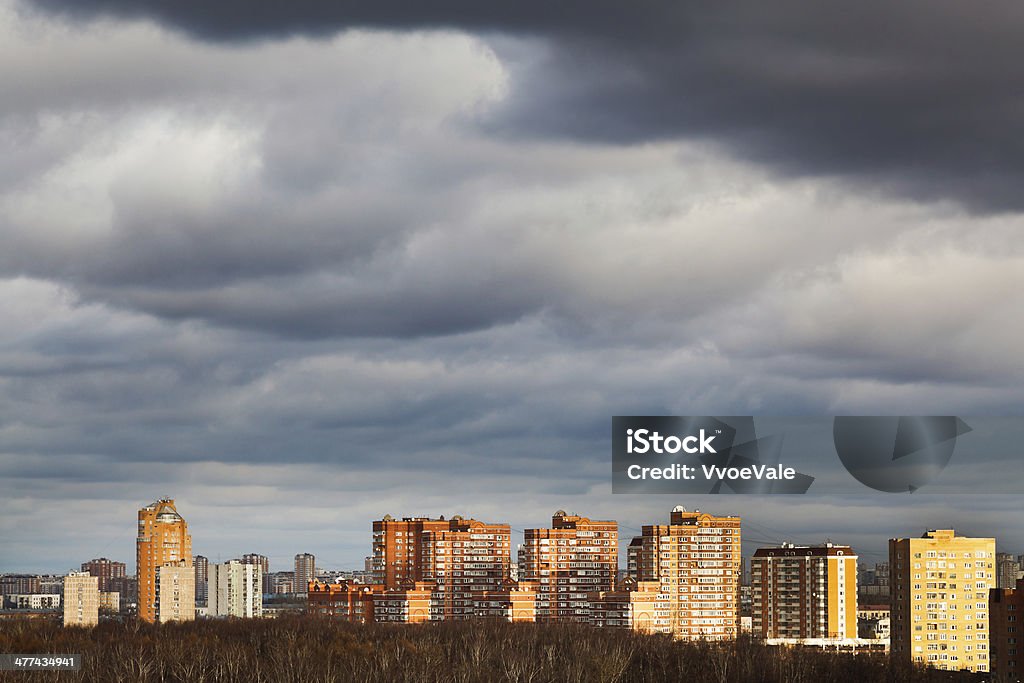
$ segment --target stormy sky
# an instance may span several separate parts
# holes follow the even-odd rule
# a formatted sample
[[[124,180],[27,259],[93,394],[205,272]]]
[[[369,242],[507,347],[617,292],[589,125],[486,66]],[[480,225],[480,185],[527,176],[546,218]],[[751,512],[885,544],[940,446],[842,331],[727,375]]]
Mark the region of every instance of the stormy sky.
[[[798,3],[522,2],[500,7],[469,0],[253,3],[185,0],[0,0],[0,571],[64,571],[100,554],[134,564],[135,510],[160,496],[175,497],[192,530],[195,551],[217,560],[260,551],[282,570],[298,552],[313,552],[325,568],[358,567],[369,550],[369,522],[383,515],[469,515],[522,528],[544,525],[558,507],[621,521],[623,538],[666,517],[673,504],[745,515],[745,550],[778,540],[851,542],[869,562],[880,560],[887,538],[945,526],[998,539],[1002,550],[1024,552],[1019,496],[737,497],[613,496],[610,492],[610,417],[617,414],[754,415],[907,414],[1018,415],[1024,407],[1024,220],[1024,7],[1015,2]]]

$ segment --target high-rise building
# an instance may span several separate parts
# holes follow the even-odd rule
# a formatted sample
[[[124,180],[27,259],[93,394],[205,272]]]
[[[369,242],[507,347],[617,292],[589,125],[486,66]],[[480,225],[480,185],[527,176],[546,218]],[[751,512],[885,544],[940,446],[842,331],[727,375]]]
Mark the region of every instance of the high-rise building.
[[[99,579],[99,590],[102,592],[108,592],[113,590],[111,586],[111,581],[124,577],[126,573],[126,567],[125,563],[111,560],[107,558],[97,558],[81,564],[81,570],[89,573],[90,575],[95,576]]]
[[[630,551],[636,563],[639,581],[658,581],[661,585],[661,593],[668,595],[672,634],[681,639],[732,639],[737,636],[739,623],[739,592],[742,567],[741,542],[741,519],[737,516],[716,516],[698,511],[689,512],[680,505],[672,510],[669,525],[643,525],[640,548]]]
[[[949,670],[989,671],[989,590],[995,587],[995,538],[958,537],[953,530],[930,530],[920,538],[889,539],[889,561],[891,576],[891,653],[894,658]]]
[[[551,528],[525,529],[523,558],[519,570],[520,580],[537,584],[536,616],[537,622],[569,622],[590,623],[589,593],[614,590],[618,564],[618,526],[616,521],[596,521],[560,510],[553,515]]]
[[[778,547],[758,548],[751,561],[753,600],[752,624],[754,635],[769,639],[805,640],[812,639],[857,639],[857,556],[850,547],[828,543],[818,546],[798,546],[785,543]]]
[[[212,616],[226,616],[244,618],[256,618],[262,616],[262,568],[256,564],[245,564],[236,559],[226,563],[209,565],[209,593],[207,615]]]
[[[186,522],[177,511],[173,499],[162,499],[140,509],[138,513],[137,560],[138,594],[138,614],[141,619],[150,622],[161,622],[173,619],[194,619],[194,600],[195,576],[192,561],[191,539]],[[189,576],[186,582],[179,574],[182,567],[187,569]],[[174,597],[161,595],[161,587],[175,593]],[[171,569],[164,580],[160,570],[167,567]],[[172,611],[161,614],[161,609],[165,605]],[[189,605],[183,602],[188,595]]]
[[[263,590],[269,593],[269,558],[261,554],[253,553],[243,555],[240,561],[244,564],[251,564],[256,565],[260,568]]]
[[[93,626],[98,624],[99,596],[98,578],[84,571],[70,573],[65,578],[63,588],[63,606],[64,626]]]
[[[498,590],[509,576],[511,533],[509,524],[491,524],[455,515],[451,519],[407,518],[398,521],[388,515],[373,524],[374,542],[374,580],[387,589],[404,588],[411,582],[431,584],[430,620],[469,619],[475,615],[475,604],[486,592]]]
[[[1018,683],[1024,679],[1024,579],[1019,579],[1013,589],[1003,588],[994,589],[990,593],[990,663],[993,683]]]
[[[295,593],[305,595],[308,589],[308,584],[312,582],[316,576],[315,559],[314,555],[305,553],[295,555],[294,562],[294,580],[293,589]]]
[[[164,564],[158,568],[156,593],[157,597],[156,614],[156,620],[161,623],[175,621],[190,621],[195,619],[195,576],[194,567],[187,565],[183,559],[176,564]]]
[[[1005,589],[1014,589],[1021,569],[1021,565],[1014,556],[1008,553],[997,553],[996,560],[997,587]]]
[[[207,557],[197,554],[194,558],[195,588],[195,597],[197,606],[208,606],[209,584],[209,562]]]

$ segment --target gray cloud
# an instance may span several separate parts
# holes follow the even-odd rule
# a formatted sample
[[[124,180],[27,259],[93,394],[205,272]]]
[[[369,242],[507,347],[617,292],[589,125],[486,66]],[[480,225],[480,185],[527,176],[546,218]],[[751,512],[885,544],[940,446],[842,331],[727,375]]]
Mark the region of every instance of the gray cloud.
[[[246,3],[94,0],[35,0],[28,4],[69,17],[148,17],[206,40],[231,42],[296,35],[326,36],[347,28],[414,30],[446,28],[540,38],[548,52],[514,84],[513,96],[490,122],[494,130],[618,143],[680,138],[704,138],[720,143],[733,154],[796,175],[833,174],[857,179],[867,187],[915,198],[953,198],[980,212],[1020,209],[1021,149],[1011,142],[1022,137],[1019,97],[1022,14],[1016,2],[990,2],[983,13],[955,1],[859,4],[726,2],[710,6],[698,3],[518,3],[513,9],[460,1],[432,3],[381,2],[370,5],[309,0],[255,10]]]
[[[608,495],[607,419],[615,414],[1013,413],[1024,409],[1018,349],[1024,342],[1019,214],[971,211],[1015,206],[987,195],[1015,177],[1009,144],[982,173],[975,162],[1017,123],[998,122],[1000,74],[983,70],[1015,24],[1012,16],[986,41],[972,41],[990,21],[974,15],[954,23],[951,5],[938,4],[912,32],[903,9],[856,8],[840,20],[818,7],[797,18],[783,5],[764,17],[750,5],[668,15],[650,5],[612,10],[600,3],[580,15],[556,5],[497,18],[482,4],[368,14],[303,14],[281,5],[228,24],[229,11],[204,23],[192,4],[75,4],[63,18],[0,2],[0,64],[0,146],[0,294],[0,533],[4,569],[61,569],[108,549],[127,560],[138,505],[172,494],[188,509],[200,553],[268,552],[278,565],[308,549],[336,564],[359,565],[369,520],[382,514],[470,514],[526,527],[561,506],[618,518],[631,528],[663,518],[675,501]],[[701,500],[701,507],[739,511],[781,536],[882,546],[867,527],[901,509],[913,534],[947,511],[973,531],[991,533],[1015,503],[924,502],[869,497],[827,501]],[[964,64],[931,60],[935,31],[945,24]],[[872,37],[839,41],[842,24]],[[894,132],[932,121],[906,140]],[[973,99],[952,92],[969,82]]]

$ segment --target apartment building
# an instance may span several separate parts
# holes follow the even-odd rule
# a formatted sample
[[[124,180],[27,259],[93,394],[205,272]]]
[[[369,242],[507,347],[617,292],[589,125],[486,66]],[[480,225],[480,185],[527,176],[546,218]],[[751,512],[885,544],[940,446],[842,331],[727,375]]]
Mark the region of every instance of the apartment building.
[[[993,683],[1018,683],[1024,679],[1024,579],[1018,579],[1014,588],[997,588],[990,591],[990,663]]]
[[[653,581],[660,583],[661,593],[668,596],[671,630],[675,637],[685,639],[735,639],[739,628],[739,592],[742,567],[741,540],[741,519],[737,516],[715,516],[698,510],[691,512],[678,505],[671,513],[669,525],[644,525],[638,545],[631,543],[629,553],[638,573],[633,577],[642,582]]]
[[[207,557],[200,555],[195,555],[193,560],[195,577],[195,586],[196,606],[208,606],[209,588],[209,561]]]
[[[160,499],[138,511],[137,558],[138,586],[138,614],[141,619],[150,622],[194,619],[195,587],[191,540],[187,524],[176,509],[174,499]],[[183,569],[187,569],[188,577],[181,577]],[[168,592],[164,595],[160,594],[161,586]],[[169,611],[161,612],[164,607]]]
[[[392,587],[385,587],[380,593],[373,596],[374,618],[375,622],[392,623],[424,623],[431,620],[431,605],[434,586],[432,582],[426,581],[407,581],[398,586]]]
[[[63,588],[63,626],[93,626],[98,624],[99,597],[98,578],[84,571],[70,573],[65,578]]]
[[[297,594],[305,595],[308,586],[316,577],[315,556],[308,553],[296,554],[294,560],[293,591]]]
[[[920,538],[889,539],[892,602],[891,617],[891,655],[896,658],[948,670],[989,671],[989,590],[995,587],[995,538],[957,537],[954,530],[930,530]]]
[[[91,575],[97,577],[99,581],[99,590],[102,592],[108,592],[114,590],[112,584],[118,579],[125,577],[126,573],[126,567],[125,563],[112,560],[105,558],[97,558],[81,564],[81,570],[87,572]]]
[[[374,581],[386,589],[396,589],[412,583],[429,583],[432,587],[430,619],[436,620],[473,618],[476,612],[476,603],[486,593],[500,589],[510,573],[511,531],[508,524],[491,524],[457,515],[449,519],[439,518],[409,517],[398,520],[387,515],[382,520],[373,522],[373,563]]]
[[[752,626],[754,634],[767,639],[803,640],[812,639],[857,639],[857,556],[850,547],[827,543],[816,546],[801,546],[785,543],[780,546],[757,549],[751,561],[751,574],[753,597]]]
[[[314,581],[308,585],[307,613],[323,617],[354,623],[371,623],[375,620],[374,611],[374,597],[382,593],[385,588],[381,585],[362,584],[351,581],[342,581],[335,583]]]
[[[560,510],[553,514],[551,528],[526,529],[523,555],[519,570],[521,580],[537,584],[536,619],[540,622],[590,622],[590,593],[613,590],[618,566],[618,526],[616,521],[598,521]]]
[[[533,582],[521,582],[509,578],[504,581],[501,587],[496,590],[486,592],[476,602],[476,616],[480,618],[527,623],[536,621],[536,612],[537,584]]]
[[[262,580],[263,576],[260,566],[252,564],[244,564],[239,559],[220,564],[209,565],[209,586],[207,608],[207,615],[213,617],[262,618]]]
[[[661,583],[657,581],[638,581],[631,577],[623,580],[617,590],[607,591],[600,591],[589,594],[591,606],[591,624],[596,627],[621,628],[646,633],[671,633],[672,625],[669,595],[662,592]]]

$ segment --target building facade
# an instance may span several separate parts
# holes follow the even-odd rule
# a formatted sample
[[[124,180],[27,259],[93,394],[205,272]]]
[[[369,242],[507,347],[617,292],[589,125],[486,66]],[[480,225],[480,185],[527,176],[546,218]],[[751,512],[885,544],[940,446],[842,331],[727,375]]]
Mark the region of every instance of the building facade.
[[[99,590],[102,592],[108,592],[113,590],[112,585],[117,579],[123,578],[126,574],[126,567],[125,563],[111,560],[107,558],[97,558],[81,564],[81,570],[89,573],[90,575],[95,576],[99,579]]]
[[[625,578],[616,590],[595,592],[589,595],[591,606],[591,624],[597,627],[626,629],[644,633],[671,633],[672,625],[669,596],[662,592],[661,582],[655,581],[637,581],[632,578]]]
[[[1024,679],[1024,621],[1024,579],[1019,579],[1014,588],[998,588],[990,591],[990,662],[993,683],[1018,683]]]
[[[314,615],[352,623],[372,623],[374,619],[374,598],[383,592],[384,586],[362,584],[350,581],[342,581],[335,583],[327,583],[315,581],[308,585],[307,613]]]
[[[752,628],[754,634],[766,639],[857,639],[857,557],[850,547],[827,543],[819,546],[796,546],[792,544],[757,549],[751,561],[751,571],[753,595]]]
[[[302,553],[296,555],[294,559],[293,592],[297,594],[305,594],[307,590],[308,584],[314,581],[316,577],[315,556],[308,553]]]
[[[240,561],[244,564],[250,564],[259,566],[262,577],[262,584],[265,591],[269,591],[269,558],[261,554],[256,553],[244,554]]]
[[[676,506],[671,513],[669,525],[643,525],[639,545],[630,548],[639,581],[655,581],[661,585],[661,592],[668,597],[673,636],[683,639],[735,639],[739,628],[739,592],[742,567],[741,540],[741,519],[737,516],[716,516]]]
[[[989,669],[989,590],[995,587],[995,539],[960,537],[952,530],[930,530],[920,538],[889,539],[889,561],[891,576],[891,653],[894,658],[920,663],[947,670],[965,670],[988,673]]]
[[[162,499],[139,510],[137,546],[138,616],[149,623],[179,619],[194,619],[194,602],[195,580],[190,536],[186,522],[177,511],[173,499]],[[189,573],[187,580],[181,576],[183,567]],[[171,612],[161,613],[162,606],[166,606]],[[161,587],[171,593],[161,596]],[[171,570],[164,575],[164,568]]]
[[[87,572],[72,572],[65,577],[63,588],[63,626],[79,626],[88,627],[98,624],[99,598],[98,577],[91,575]]]
[[[524,533],[524,550],[519,569],[520,580],[537,585],[536,618],[538,622],[566,622],[589,623],[591,619],[589,593],[613,590],[618,567],[618,526],[616,521],[598,521],[560,510],[553,515],[551,528],[526,529]]]
[[[207,606],[208,602],[209,588],[209,561],[207,557],[200,555],[194,555],[195,588],[196,606]]]
[[[258,618],[262,616],[262,580],[263,576],[260,566],[255,564],[245,564],[238,560],[232,560],[226,563],[209,565],[209,586],[207,606],[207,615],[213,617]]]

